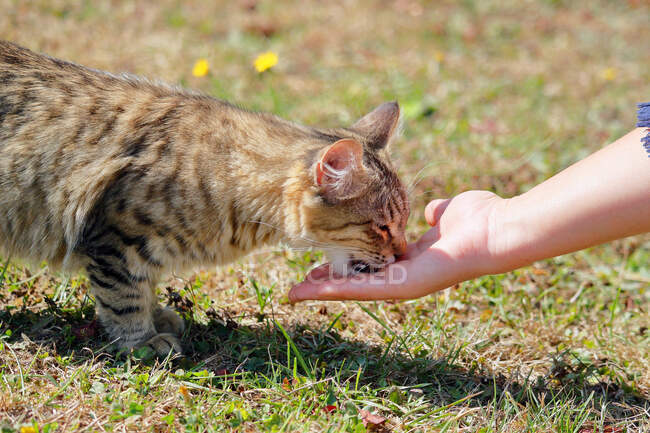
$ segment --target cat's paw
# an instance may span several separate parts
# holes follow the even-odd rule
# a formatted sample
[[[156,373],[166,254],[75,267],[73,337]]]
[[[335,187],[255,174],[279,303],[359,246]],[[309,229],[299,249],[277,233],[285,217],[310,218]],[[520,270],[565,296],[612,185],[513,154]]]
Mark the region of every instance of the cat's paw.
[[[181,336],[185,329],[185,324],[183,319],[172,309],[167,307],[168,308],[157,307],[154,313],[154,325],[158,333],[166,333]]]
[[[182,348],[180,340],[177,336],[169,333],[159,333],[154,336],[148,340],[141,344],[141,346],[147,346],[151,348],[160,356],[169,356],[170,351],[174,354],[182,354]]]

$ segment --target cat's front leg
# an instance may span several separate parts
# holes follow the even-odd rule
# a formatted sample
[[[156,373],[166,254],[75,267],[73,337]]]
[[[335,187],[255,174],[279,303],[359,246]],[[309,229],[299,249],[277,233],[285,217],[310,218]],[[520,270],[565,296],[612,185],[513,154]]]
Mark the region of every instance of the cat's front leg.
[[[176,311],[168,307],[162,307],[156,302],[154,302],[154,311],[153,315],[154,321],[154,325],[158,333],[170,333],[176,335],[182,335],[185,329],[185,324],[183,320]]]
[[[165,356],[171,352],[182,354],[182,348],[179,338],[184,329],[184,324],[181,318],[171,310],[161,308],[156,301],[154,290],[154,281],[129,271],[122,261],[108,259],[104,257],[94,257],[86,267],[96,301],[97,314],[100,321],[111,338],[120,347],[129,349],[149,345],[158,355]]]

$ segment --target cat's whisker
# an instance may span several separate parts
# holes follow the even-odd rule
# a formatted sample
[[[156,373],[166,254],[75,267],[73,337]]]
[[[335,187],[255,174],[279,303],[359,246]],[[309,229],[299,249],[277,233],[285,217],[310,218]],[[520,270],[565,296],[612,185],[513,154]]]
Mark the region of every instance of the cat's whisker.
[[[270,249],[268,250],[262,250],[248,254],[245,258],[251,258],[256,256],[272,254],[277,253],[282,253],[287,251],[287,249]],[[293,249],[295,248],[291,248],[289,249],[293,252],[304,252],[315,251],[311,248],[301,248]],[[241,264],[248,264],[250,265],[251,263],[245,263],[245,262]],[[255,263],[252,263],[252,265],[255,265]]]
[[[411,198],[413,199],[421,196],[427,194],[431,193],[435,191],[434,189],[429,189],[424,191],[423,191],[417,194],[412,196]]]
[[[418,171],[409,185],[406,189],[407,191],[407,196],[411,197],[411,195],[415,188],[420,182],[426,178],[424,171],[434,165],[442,164],[442,161],[432,161],[424,166]]]
[[[321,242],[304,237],[305,236],[298,235],[298,237],[289,233],[283,229],[272,224],[261,221],[253,220],[247,220],[247,222],[254,223],[267,226],[281,232],[289,239],[294,240],[298,239],[312,243],[315,245],[321,244]]]
[[[302,251],[306,252],[310,251],[314,251],[314,248],[310,247],[293,247],[286,245],[286,248],[280,248],[264,249],[248,254],[247,258],[263,255],[271,254],[276,253],[281,253],[285,252],[289,250],[293,252],[300,252]],[[254,263],[242,263],[243,266],[249,265],[254,268],[258,264]],[[376,267],[381,267],[382,263],[376,263],[372,265]],[[316,262],[317,265],[320,262]]]
[[[318,241],[305,237],[301,235],[291,235],[281,228],[271,224],[261,221],[251,220],[246,221],[248,222],[255,223],[267,226],[279,231],[285,234],[288,239],[293,240],[303,241],[311,244],[315,247],[328,248],[333,248],[341,251],[352,252],[364,252],[364,250],[360,248],[356,247],[346,246],[330,243]],[[290,247],[294,250],[296,248]]]
[[[419,179],[420,176],[424,177],[423,172],[428,168],[436,162],[430,162],[426,164],[420,169],[418,171],[413,177],[410,183],[407,185],[406,190],[410,192],[414,187],[421,179]]]

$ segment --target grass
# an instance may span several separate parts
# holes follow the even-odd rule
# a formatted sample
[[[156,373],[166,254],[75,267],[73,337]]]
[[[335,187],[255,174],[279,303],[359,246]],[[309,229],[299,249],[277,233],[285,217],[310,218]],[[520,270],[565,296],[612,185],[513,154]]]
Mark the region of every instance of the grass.
[[[286,290],[323,258],[318,252],[300,253],[281,250],[253,255],[233,265],[168,279],[158,288],[161,300],[177,307],[187,319],[186,360],[156,360],[144,349],[131,354],[117,354],[95,322],[87,279],[50,272],[46,265],[28,270],[15,260],[0,261],[0,426],[3,431],[348,431],[613,432],[650,431],[650,239],[647,234],[549,260],[508,274],[479,278],[438,294],[408,302],[287,304]],[[645,1],[440,2],[434,5],[405,0],[338,5],[328,2],[295,3],[246,0],[235,2],[85,2],[0,0],[0,36],[55,56],[111,71],[126,70],[192,87],[223,98],[309,124],[345,125],[385,100],[399,99],[405,116],[404,136],[393,149],[404,180],[417,182],[412,197],[411,240],[426,229],[422,212],[426,201],[472,188],[489,189],[507,197],[522,192],[634,127],[635,103],[650,99],[649,4]],[[257,55],[270,49],[280,56],[277,67],[258,75],[251,64]],[[192,66],[198,58],[208,59],[210,71],[206,77],[192,77]]]

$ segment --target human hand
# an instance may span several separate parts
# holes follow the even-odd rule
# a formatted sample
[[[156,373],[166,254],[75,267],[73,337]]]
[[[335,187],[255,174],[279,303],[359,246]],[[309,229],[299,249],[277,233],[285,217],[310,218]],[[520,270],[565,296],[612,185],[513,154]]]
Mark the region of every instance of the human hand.
[[[303,281],[291,289],[288,297],[293,303],[309,299],[330,300],[355,300],[410,299],[420,297],[448,287],[458,282],[491,272],[497,265],[495,244],[490,242],[496,235],[498,215],[507,201],[488,191],[468,191],[451,199],[431,201],[425,209],[425,219],[433,227],[416,242],[408,245],[407,253],[381,271],[373,274],[359,274],[344,278],[338,278],[330,273],[329,265],[323,265],[311,271]]]

